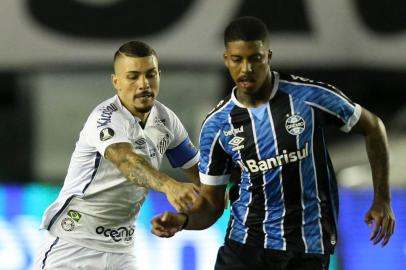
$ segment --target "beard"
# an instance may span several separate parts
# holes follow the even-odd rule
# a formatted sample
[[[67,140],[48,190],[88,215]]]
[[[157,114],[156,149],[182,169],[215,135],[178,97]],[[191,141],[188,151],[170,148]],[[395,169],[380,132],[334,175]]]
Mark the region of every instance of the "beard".
[[[140,112],[141,113],[146,113],[150,112],[154,104],[150,104],[152,105],[148,105],[136,107],[136,106],[134,107],[136,111]]]

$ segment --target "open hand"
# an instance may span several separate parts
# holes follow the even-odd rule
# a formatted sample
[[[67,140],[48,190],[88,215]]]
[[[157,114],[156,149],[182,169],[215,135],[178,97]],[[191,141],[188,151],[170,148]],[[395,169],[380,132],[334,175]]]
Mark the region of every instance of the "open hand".
[[[384,202],[374,202],[372,206],[369,210],[365,216],[365,222],[370,227],[374,226],[373,230],[371,234],[370,239],[375,244],[379,243],[383,238],[382,247],[383,247],[387,244],[391,236],[393,235],[395,226],[395,217],[391,208],[390,203]],[[376,223],[373,225],[373,221]]]

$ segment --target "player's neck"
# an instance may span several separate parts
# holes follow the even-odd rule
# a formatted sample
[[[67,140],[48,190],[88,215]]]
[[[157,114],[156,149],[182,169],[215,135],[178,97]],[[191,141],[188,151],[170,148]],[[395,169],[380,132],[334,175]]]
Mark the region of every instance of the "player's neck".
[[[249,108],[255,108],[260,106],[265,103],[269,102],[270,97],[272,92],[274,80],[271,72],[270,71],[269,75],[263,84],[254,94],[248,93],[246,91],[240,90],[237,89],[236,93],[236,97],[238,101],[246,107]]]
[[[132,107],[132,109],[130,106],[130,108],[126,106],[123,104],[126,109],[130,112],[133,117],[137,118],[137,119],[140,124],[145,126],[145,124],[147,120],[150,113],[150,110],[146,112],[142,112]]]
[[[149,115],[150,113],[150,111],[145,113],[140,112],[136,111],[131,113],[134,114],[132,115],[140,119],[139,123],[140,123],[141,126],[145,126],[146,123]]]

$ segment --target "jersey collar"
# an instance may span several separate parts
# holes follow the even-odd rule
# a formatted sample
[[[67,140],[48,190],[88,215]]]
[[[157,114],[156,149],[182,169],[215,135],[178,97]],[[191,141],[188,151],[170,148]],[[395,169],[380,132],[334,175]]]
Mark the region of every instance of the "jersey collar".
[[[271,100],[275,95],[278,89],[279,83],[279,73],[275,71],[272,71],[272,74],[274,81],[273,87],[271,93],[269,100]],[[245,106],[237,100],[236,95],[236,91],[237,87],[235,86],[232,90],[231,98],[232,100],[237,106],[242,108],[246,108],[246,106]]]
[[[116,105],[123,113],[128,119],[134,120],[138,123],[142,120],[138,117],[133,115],[132,114],[121,102],[117,94],[114,97],[114,102]],[[147,119],[145,126],[149,126],[150,118],[154,116],[155,114],[156,107],[155,104],[154,104]]]

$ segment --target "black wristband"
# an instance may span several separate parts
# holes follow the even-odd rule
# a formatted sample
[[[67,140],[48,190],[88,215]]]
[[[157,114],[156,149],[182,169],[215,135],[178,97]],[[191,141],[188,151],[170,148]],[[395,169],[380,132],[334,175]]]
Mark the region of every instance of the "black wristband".
[[[181,227],[180,231],[181,230],[184,230],[188,224],[189,220],[189,216],[188,214],[183,212],[179,212],[178,214],[180,214],[184,216],[185,216],[186,220],[185,218],[185,221]]]

